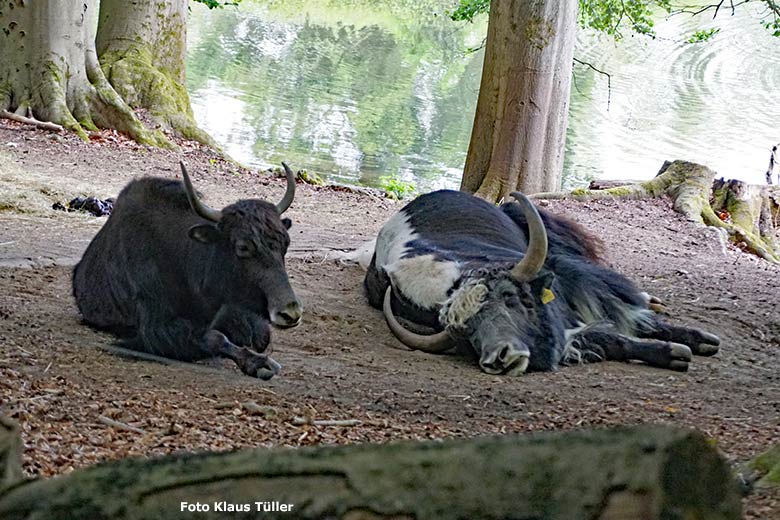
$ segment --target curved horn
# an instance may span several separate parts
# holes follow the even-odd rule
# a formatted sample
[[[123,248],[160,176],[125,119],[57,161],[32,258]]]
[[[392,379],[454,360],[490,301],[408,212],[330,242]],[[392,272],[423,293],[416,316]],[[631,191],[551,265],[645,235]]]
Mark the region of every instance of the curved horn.
[[[289,207],[293,201],[295,194],[296,185],[295,180],[295,175],[285,162],[281,163],[285,170],[287,182],[287,189],[281,201],[276,205],[277,211],[281,216]]]
[[[180,161],[180,166],[187,196],[192,210],[198,215],[205,219],[215,222],[219,222],[222,217],[222,212],[209,207],[199,199],[195,191],[183,161]]]
[[[525,195],[519,192],[512,192],[511,196],[515,198],[525,216],[527,223],[529,232],[528,241],[528,248],[523,259],[518,262],[513,268],[511,272],[512,277],[520,282],[532,280],[541,269],[546,259],[548,248],[548,243],[546,230],[543,222],[536,208]]]
[[[410,331],[403,327],[396,319],[393,314],[391,306],[391,297],[392,287],[388,286],[384,299],[383,310],[386,320],[390,329],[399,341],[400,341],[408,347],[415,350],[419,350],[430,353],[441,353],[453,347],[452,339],[446,330],[430,335],[420,335]]]

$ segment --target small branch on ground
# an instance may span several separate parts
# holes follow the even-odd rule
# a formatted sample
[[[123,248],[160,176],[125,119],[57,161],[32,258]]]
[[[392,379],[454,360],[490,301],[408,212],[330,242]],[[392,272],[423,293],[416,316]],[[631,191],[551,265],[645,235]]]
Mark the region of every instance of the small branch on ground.
[[[275,417],[278,413],[278,411],[275,407],[267,405],[260,405],[254,401],[247,401],[240,404],[241,409],[251,415],[258,415],[268,419]]]
[[[300,426],[304,425],[325,426],[338,426],[347,427],[362,425],[362,421],[356,419],[338,420],[314,420],[302,417],[296,417],[291,421],[293,425]]]
[[[50,122],[40,121],[31,117],[27,117],[10,112],[6,110],[2,110],[0,113],[0,117],[1,117],[25,124],[32,125],[39,128],[57,132],[61,132],[65,129],[60,125]]]
[[[102,415],[98,416],[98,421],[108,426],[121,430],[133,432],[141,434],[145,434],[148,433],[144,430],[126,423],[120,422]]]

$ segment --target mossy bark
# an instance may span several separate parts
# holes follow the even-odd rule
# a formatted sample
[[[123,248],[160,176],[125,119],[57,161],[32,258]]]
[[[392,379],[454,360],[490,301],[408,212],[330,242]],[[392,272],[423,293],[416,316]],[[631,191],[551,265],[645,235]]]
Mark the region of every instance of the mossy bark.
[[[759,488],[780,487],[780,444],[778,444],[755,457],[749,464],[749,468],[758,474],[758,479],[754,485]]]
[[[184,85],[185,71],[187,0],[138,0],[131,2],[124,0],[101,0],[101,5],[96,44],[103,72],[113,87],[132,108],[145,108],[162,131],[172,131],[183,137],[216,147],[215,143],[207,133],[198,128],[192,112],[189,96]]]
[[[739,181],[714,180],[717,173],[703,165],[679,160],[671,162],[666,161],[657,175],[653,180],[611,187],[602,190],[576,189],[569,193],[559,192],[534,193],[533,198],[543,199],[571,197],[577,199],[602,199],[617,198],[640,199],[668,195],[672,199],[674,209],[696,223],[715,227],[722,230],[732,240],[757,255],[773,263],[780,263],[780,245],[777,240],[777,234],[780,210],[780,190],[767,186],[750,185]]]
[[[13,422],[1,416],[0,417],[0,493],[6,488],[23,480],[21,462],[22,444],[18,426]]]
[[[633,428],[422,443],[412,442],[289,450],[259,450],[230,453],[171,456],[159,459],[129,459],[96,466],[52,479],[23,482],[0,494],[0,517],[22,520],[35,518],[146,519],[191,518],[194,513],[181,511],[181,502],[208,504],[211,512],[197,514],[198,518],[223,518],[225,514],[215,510],[215,503],[248,504],[251,511],[231,514],[230,518],[351,519],[385,518],[434,520],[455,518],[568,520],[576,518],[613,519],[703,518],[721,520],[740,518],[740,501],[737,485],[726,462],[701,434],[670,427],[646,426]],[[293,505],[292,511],[282,514],[256,511],[255,501],[276,501]]]
[[[75,132],[83,138],[87,138],[86,131],[99,127],[115,129],[128,134],[139,142],[160,145],[168,142],[161,132],[149,132],[108,82],[99,65],[94,44],[95,39],[94,20],[97,13],[98,0],[85,0],[78,2],[33,2],[21,0],[10,0],[0,4],[0,109],[58,124]]]
[[[519,190],[530,193],[554,189],[560,186],[568,111],[577,8],[576,0],[492,0],[491,4],[483,70],[473,129],[460,190],[473,193],[493,203],[507,197],[511,191]]]

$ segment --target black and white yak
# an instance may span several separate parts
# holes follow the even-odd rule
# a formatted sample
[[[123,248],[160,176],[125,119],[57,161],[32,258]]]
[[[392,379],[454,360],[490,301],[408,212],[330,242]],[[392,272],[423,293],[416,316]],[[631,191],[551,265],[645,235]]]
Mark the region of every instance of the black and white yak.
[[[710,356],[718,352],[719,337],[701,330],[667,324],[648,308],[649,297],[625,277],[599,262],[599,240],[572,221],[538,210],[523,194],[513,192],[514,202],[497,207],[481,199],[461,192],[444,190],[420,196],[395,215],[381,228],[364,282],[370,304],[384,312],[388,325],[396,337],[410,348],[438,354],[456,347],[475,356],[484,373],[518,375],[530,370],[550,371],[562,364],[605,360],[638,361],[675,370],[686,370],[693,354]]]
[[[121,345],[134,350],[184,361],[220,356],[232,359],[245,374],[266,379],[279,372],[280,365],[263,353],[270,342],[269,323],[280,328],[294,327],[301,321],[302,307],[289,283],[284,261],[289,242],[290,219],[280,217],[293,201],[295,190],[295,174],[285,165],[288,189],[278,205],[257,199],[240,200],[220,210],[212,209],[200,200],[182,162],[181,167],[183,182],[152,177],[131,181],[121,192],[107,221],[89,245],[73,273],[73,291],[79,311],[87,325],[119,335]]]

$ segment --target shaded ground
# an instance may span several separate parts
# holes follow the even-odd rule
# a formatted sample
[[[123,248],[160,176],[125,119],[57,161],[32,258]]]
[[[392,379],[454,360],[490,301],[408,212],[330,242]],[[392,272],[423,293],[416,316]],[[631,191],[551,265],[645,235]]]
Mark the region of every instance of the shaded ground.
[[[303,325],[291,331],[274,331],[274,357],[284,366],[282,374],[267,384],[243,376],[229,363],[167,366],[117,357],[98,349],[112,340],[81,325],[70,292],[70,269],[105,219],[52,211],[51,203],[81,195],[112,196],[132,177],[149,174],[176,177],[178,155],[135,145],[106,133],[89,145],[70,137],[55,137],[0,122],[0,411],[23,424],[25,469],[29,475],[52,475],[100,461],[131,455],[157,455],[176,451],[436,438],[652,422],[671,423],[697,428],[713,438],[731,461],[742,461],[780,439],[780,375],[775,360],[780,348],[780,312],[775,306],[778,269],[735,249],[724,249],[715,233],[693,226],[672,211],[668,201],[549,202],[548,209],[572,217],[605,239],[612,264],[666,303],[677,323],[696,324],[722,337],[722,350],[715,358],[696,358],[687,374],[634,365],[606,363],[566,368],[555,373],[509,378],[490,376],[453,356],[433,356],[402,349],[386,328],[381,314],[367,306],[362,291],[362,270],[334,259],[335,254],[369,240],[400,204],[373,197],[301,185],[289,214],[294,223],[288,268],[294,288],[306,307]],[[190,165],[196,185],[214,207],[241,197],[281,198],[283,182],[235,168],[194,147],[181,152]],[[776,518],[780,513],[780,492],[759,493],[746,499],[747,518]],[[318,419],[359,419],[363,424],[351,428],[296,426],[291,420],[294,416]],[[106,425],[101,416],[134,426],[140,431],[121,431]]]

